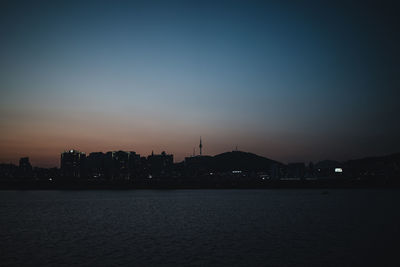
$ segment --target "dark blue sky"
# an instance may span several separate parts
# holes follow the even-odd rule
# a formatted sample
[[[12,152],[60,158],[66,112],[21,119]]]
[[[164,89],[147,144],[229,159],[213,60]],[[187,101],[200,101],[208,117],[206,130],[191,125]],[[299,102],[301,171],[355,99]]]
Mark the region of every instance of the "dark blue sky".
[[[283,162],[316,160],[330,158],[341,160],[364,156],[385,154],[400,151],[400,140],[398,92],[400,83],[399,52],[399,7],[389,2],[381,2],[323,3],[319,1],[186,1],[9,1],[2,1],[0,8],[0,161],[14,161],[22,155],[31,156],[33,163],[46,166],[57,165],[59,152],[72,147],[86,152],[122,149],[136,151],[144,155],[165,150],[176,155],[178,161],[189,155],[198,143],[199,135],[203,137],[205,154],[214,154],[233,149],[237,144],[241,150],[254,152]]]

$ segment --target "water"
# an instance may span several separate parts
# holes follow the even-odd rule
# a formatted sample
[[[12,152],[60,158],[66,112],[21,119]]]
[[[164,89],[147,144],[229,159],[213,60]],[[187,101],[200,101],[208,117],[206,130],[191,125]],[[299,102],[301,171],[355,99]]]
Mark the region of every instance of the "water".
[[[173,266],[383,266],[399,266],[400,261],[397,255],[400,244],[400,190],[299,190],[179,190],[85,191],[0,191],[0,266],[57,266],[61,265],[104,266],[135,265],[140,266],[168,265]]]

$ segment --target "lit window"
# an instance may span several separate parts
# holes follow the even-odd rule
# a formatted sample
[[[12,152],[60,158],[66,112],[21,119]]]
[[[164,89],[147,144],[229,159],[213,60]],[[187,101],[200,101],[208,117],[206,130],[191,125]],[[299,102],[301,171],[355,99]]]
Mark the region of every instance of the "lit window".
[[[335,168],[335,173],[342,173],[343,172],[342,168]]]

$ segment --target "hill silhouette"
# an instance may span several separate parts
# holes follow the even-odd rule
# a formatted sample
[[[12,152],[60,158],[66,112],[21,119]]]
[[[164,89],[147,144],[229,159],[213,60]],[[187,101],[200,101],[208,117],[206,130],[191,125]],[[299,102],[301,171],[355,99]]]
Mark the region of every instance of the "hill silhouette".
[[[212,159],[212,166],[215,171],[230,171],[234,170],[249,171],[263,171],[270,170],[273,165],[277,164],[282,166],[282,163],[252,153],[239,151],[234,151],[230,152],[226,152],[221,154],[215,155]]]
[[[376,157],[369,157],[347,161],[344,163],[348,170],[354,174],[354,175],[362,172],[367,173],[381,174],[386,176],[390,176],[397,177],[400,173],[400,153],[397,153],[389,155]]]
[[[315,164],[315,168],[319,168],[323,169],[328,168],[333,168],[342,166],[342,163],[338,161],[334,160],[325,160],[321,161]]]

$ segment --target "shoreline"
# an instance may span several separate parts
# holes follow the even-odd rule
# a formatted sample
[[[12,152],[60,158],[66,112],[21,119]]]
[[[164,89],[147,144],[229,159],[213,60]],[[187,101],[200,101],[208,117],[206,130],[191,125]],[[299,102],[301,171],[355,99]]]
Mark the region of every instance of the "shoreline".
[[[392,181],[315,181],[279,181],[257,182],[246,182],[242,181],[234,182],[199,182],[165,181],[160,180],[151,182],[145,181],[102,181],[100,182],[88,181],[14,181],[0,182],[0,190],[143,190],[168,190],[191,189],[346,189],[369,188],[400,188],[400,183]]]

